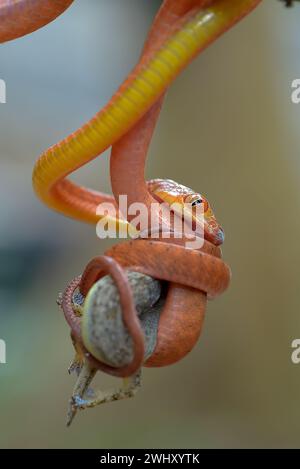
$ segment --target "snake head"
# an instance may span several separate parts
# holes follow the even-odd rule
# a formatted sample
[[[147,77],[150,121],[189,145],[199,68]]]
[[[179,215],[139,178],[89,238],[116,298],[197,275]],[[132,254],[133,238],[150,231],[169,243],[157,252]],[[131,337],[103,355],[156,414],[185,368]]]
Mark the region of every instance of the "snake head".
[[[224,242],[224,231],[217,221],[208,200],[202,195],[189,188],[169,179],[154,179],[148,182],[148,188],[154,198],[157,200],[168,204],[174,208],[174,212],[176,212],[176,206],[181,207],[185,207],[184,212],[185,216],[188,215],[192,222],[193,229],[197,234],[197,226],[201,226],[201,230],[198,235],[203,236],[203,230],[204,232],[204,238],[217,246]],[[182,210],[180,210],[180,214],[182,217]]]

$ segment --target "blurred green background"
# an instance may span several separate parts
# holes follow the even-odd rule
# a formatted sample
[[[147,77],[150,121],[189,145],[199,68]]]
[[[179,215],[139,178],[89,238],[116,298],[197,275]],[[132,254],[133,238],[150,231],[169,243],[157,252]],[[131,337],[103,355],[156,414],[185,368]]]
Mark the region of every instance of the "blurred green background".
[[[69,430],[65,426],[66,407],[75,380],[66,373],[73,353],[67,326],[55,302],[58,292],[63,290],[67,282],[81,271],[91,257],[103,252],[107,244],[97,239],[94,229],[51,212],[36,199],[31,189],[31,172],[35,160],[42,151],[75,129],[102,107],[136,62],[149,26],[161,2],[154,0],[78,0],[62,17],[42,30],[0,48],[0,77],[7,82],[7,104],[0,106],[1,125],[0,142],[1,167],[0,178],[0,337],[7,342],[7,365],[0,365],[0,448],[174,447],[179,448],[299,447],[300,422],[300,367],[291,363],[291,340],[300,337],[299,264],[300,148],[300,107],[291,103],[291,80],[300,77],[300,8],[287,9],[277,0],[266,0],[255,12],[199,56],[170,89],[151,148],[148,164],[148,176],[174,179],[203,193],[208,197],[227,234],[223,253],[233,272],[231,287],[226,294],[209,304],[202,336],[197,346],[187,358],[172,367],[144,370],[143,387],[135,399],[111,404],[81,413]],[[107,154],[75,175],[76,179],[93,187],[110,191]],[[103,386],[112,379],[98,375],[98,384]]]

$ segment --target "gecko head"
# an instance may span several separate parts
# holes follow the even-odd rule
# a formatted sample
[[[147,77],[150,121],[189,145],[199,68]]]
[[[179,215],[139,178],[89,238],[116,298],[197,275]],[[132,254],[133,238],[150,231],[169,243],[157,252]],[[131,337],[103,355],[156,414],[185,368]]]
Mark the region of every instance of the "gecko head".
[[[198,234],[202,237],[204,231],[204,238],[216,246],[221,245],[224,241],[224,231],[217,221],[212,209],[207,199],[202,195],[189,188],[169,179],[155,179],[148,182],[148,187],[151,193],[156,200],[166,203],[171,206],[173,212],[182,217],[184,212],[184,220],[190,220],[194,232],[197,234],[197,227],[200,227]]]

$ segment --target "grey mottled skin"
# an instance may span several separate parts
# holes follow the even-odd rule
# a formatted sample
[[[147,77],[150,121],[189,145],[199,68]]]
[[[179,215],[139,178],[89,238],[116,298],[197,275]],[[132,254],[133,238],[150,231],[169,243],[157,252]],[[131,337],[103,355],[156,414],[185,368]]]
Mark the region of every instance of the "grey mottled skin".
[[[85,305],[85,313],[90,343],[92,344],[93,350],[97,350],[97,356],[101,357],[102,361],[116,367],[124,366],[132,360],[133,354],[132,341],[122,319],[122,314],[118,292],[113,280],[109,276],[105,276],[93,286],[92,294],[87,305]],[[162,290],[161,282],[150,277],[136,272],[129,271],[127,275],[131,287],[136,308],[145,336],[145,360],[151,355],[155,347],[160,312],[164,301]],[[74,296],[74,303],[81,304],[84,299],[78,294]]]

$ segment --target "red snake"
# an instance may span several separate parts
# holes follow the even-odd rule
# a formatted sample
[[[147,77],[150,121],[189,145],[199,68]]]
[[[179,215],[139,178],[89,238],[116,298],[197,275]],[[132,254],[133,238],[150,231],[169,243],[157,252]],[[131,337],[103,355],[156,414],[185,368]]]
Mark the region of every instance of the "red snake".
[[[259,4],[261,0],[165,0],[155,18],[138,64],[109,102],[101,111],[80,129],[45,152],[36,163],[33,175],[33,183],[36,193],[48,206],[77,219],[95,223],[99,218],[95,210],[101,202],[111,202],[114,206],[120,195],[127,194],[129,204],[136,202],[143,203],[149,210],[154,201],[170,198],[183,200],[192,193],[170,192],[168,181],[146,182],[144,175],[146,156],[167,88],[181,71],[206,47]],[[201,203],[206,204],[204,210],[204,244],[200,251],[186,248],[186,239],[139,239],[116,245],[103,256],[92,260],[88,265],[82,277],[71,282],[64,295],[62,305],[73,334],[84,350],[87,351],[82,339],[81,322],[73,311],[72,296],[77,286],[85,296],[96,280],[106,274],[111,274],[119,289],[124,321],[133,340],[134,356],[130,364],[120,368],[113,368],[97,360],[89,352],[89,358],[96,367],[117,376],[129,376],[142,366],[144,355],[143,336],[124,269],[134,270],[169,282],[168,295],[160,318],[156,347],[153,354],[144,364],[148,366],[163,366],[176,362],[190,351],[198,339],[202,325],[207,296],[213,297],[223,292],[227,288],[230,277],[230,270],[222,260],[219,245],[223,240],[222,231],[216,221],[207,201],[201,196]],[[0,42],[10,40],[38,29],[53,20],[71,4],[72,0],[20,0],[12,1],[0,0]],[[110,174],[114,197],[77,186],[65,178],[70,173],[99,155],[112,145]],[[168,223],[159,212],[161,232],[168,228]],[[118,218],[119,226],[127,222]],[[128,216],[126,221],[131,222],[132,217]]]

